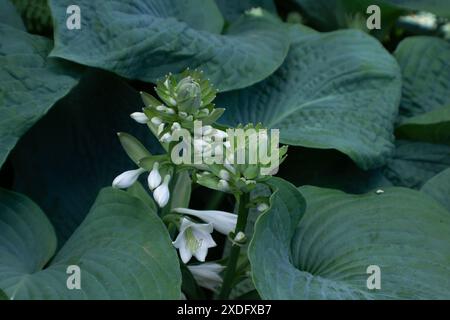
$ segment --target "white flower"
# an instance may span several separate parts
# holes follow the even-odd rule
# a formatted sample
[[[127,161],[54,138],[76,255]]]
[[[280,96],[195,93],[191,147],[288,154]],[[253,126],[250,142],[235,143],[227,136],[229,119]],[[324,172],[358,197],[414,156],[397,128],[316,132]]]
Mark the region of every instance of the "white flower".
[[[121,174],[115,178],[112,184],[113,188],[127,188],[131,186],[136,182],[139,177],[145,170],[141,168],[138,169],[126,171]]]
[[[158,117],[153,117],[151,120],[151,122],[155,125],[160,126],[158,125],[162,124],[162,119],[161,119]]]
[[[163,132],[165,125],[166,124],[162,123],[158,126],[157,130],[157,134],[158,136]]]
[[[167,143],[171,142],[172,138],[172,135],[171,134],[167,132],[167,133],[164,134],[160,139],[161,142],[163,143]]]
[[[156,188],[160,185],[162,180],[161,176],[159,172],[159,164],[160,163],[156,162],[153,164],[153,168],[148,176],[148,185],[150,189],[150,190],[154,190]]]
[[[210,262],[200,264],[196,265],[188,265],[187,267],[190,271],[197,282],[199,286],[206,288],[210,290],[215,291],[222,284],[223,280],[219,274],[221,272],[226,268],[218,263]]]
[[[149,120],[147,116],[144,113],[140,112],[135,112],[133,113],[129,116],[137,122],[142,124],[146,124]]]
[[[174,131],[179,130],[181,129],[181,125],[177,122],[174,122],[171,127],[171,130]]]
[[[205,211],[198,210],[194,210],[186,208],[177,208],[172,211],[179,213],[190,215],[197,217],[208,223],[211,223],[216,230],[222,234],[227,235],[231,232],[235,230],[236,225],[237,221],[237,215],[232,213],[222,211],[212,210],[203,210]]]
[[[224,179],[220,179],[217,186],[220,191],[228,192],[230,189],[229,183],[225,180]]]
[[[201,262],[205,261],[206,256],[209,248],[217,246],[212,238],[211,234],[213,230],[213,224],[197,224],[183,217],[181,221],[180,231],[176,239],[173,243],[174,247],[179,249],[180,256],[183,262],[186,263],[194,256]]]
[[[257,205],[257,209],[259,212],[263,212],[267,210],[270,207],[265,203],[261,203]]]
[[[219,177],[222,179],[229,181],[230,179],[230,175],[229,171],[222,169],[219,172]]]
[[[170,198],[170,193],[168,185],[170,181],[170,175],[166,175],[164,179],[163,183],[156,188],[153,193],[153,196],[160,208],[163,208],[168,202]]]

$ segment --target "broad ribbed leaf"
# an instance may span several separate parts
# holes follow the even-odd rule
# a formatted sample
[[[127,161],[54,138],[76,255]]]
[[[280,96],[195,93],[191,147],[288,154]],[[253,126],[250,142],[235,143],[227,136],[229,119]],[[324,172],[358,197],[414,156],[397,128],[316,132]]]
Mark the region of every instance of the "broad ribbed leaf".
[[[288,57],[280,69],[266,80],[252,87],[219,95],[216,104],[227,109],[222,121],[234,125],[238,123],[261,122],[268,127],[280,130],[281,142],[293,145],[324,149],[336,149],[348,155],[362,168],[367,169],[382,165],[393,149],[393,123],[396,116],[401,92],[400,72],[397,63],[383,47],[373,38],[359,31],[350,30],[327,33],[318,33],[294,26],[291,28],[292,44]]]
[[[391,28],[402,11],[383,0],[293,0],[301,7],[302,12],[310,23],[320,31],[329,31],[346,28],[355,28],[366,32],[370,32],[382,38],[389,33]],[[381,30],[373,30],[371,31],[367,29],[367,20],[369,16],[367,10],[370,5],[376,5],[380,7],[381,15]]]
[[[445,170],[438,174],[428,181],[422,186],[421,191],[429,195],[442,204],[450,213],[450,168]]]
[[[23,134],[53,106],[55,102],[67,94],[77,82],[73,67],[68,63],[63,63],[54,59],[48,59],[47,55],[52,47],[52,42],[45,38],[29,34],[21,30],[0,23],[0,166],[2,165],[9,153]]]
[[[10,1],[11,0],[0,0],[0,8],[1,6],[0,15],[0,23],[5,24],[23,31],[27,31],[26,30],[25,26],[21,18],[18,14],[18,12],[16,8]]]
[[[403,73],[403,92],[400,110],[400,125],[396,131],[397,137],[435,143],[445,143],[450,144],[450,43],[439,38],[422,36],[407,38],[400,43],[395,54]]]
[[[450,166],[450,146],[447,145],[418,142],[403,140],[396,141],[396,149],[393,156],[388,162],[384,170],[384,176],[395,185],[418,189],[427,181],[440,172]]]
[[[25,196],[4,190],[0,191],[0,234],[2,238],[0,245],[0,287],[12,299],[178,299],[180,295],[181,278],[177,256],[164,225],[157,216],[148,212],[148,207],[138,199],[129,195],[125,192],[111,189],[103,189],[85,220],[57,255],[48,264],[54,253],[56,246],[56,236],[50,223],[43,212]],[[69,276],[66,272],[69,265],[77,265],[80,269],[81,289],[68,290],[66,283]]]
[[[134,135],[153,153],[160,152],[159,144],[146,126],[137,123],[128,116],[133,112],[140,111],[143,106],[139,93],[115,76],[104,72],[87,72],[75,89],[61,101],[26,134],[17,146],[11,156],[15,171],[14,190],[25,194],[33,199],[45,211],[56,230],[60,246],[66,240],[83,220],[101,188],[111,185],[114,178],[124,171],[138,168],[136,164],[127,156],[120,143],[117,132],[123,131]]]
[[[281,65],[287,53],[289,42],[284,32],[285,28],[281,23],[270,17],[249,15],[240,19],[228,27],[225,34],[221,35],[215,26],[211,27],[221,14],[213,0],[138,0],[131,3],[117,0],[103,1],[82,0],[77,2],[80,7],[82,15],[82,31],[70,31],[66,29],[66,8],[73,1],[67,0],[51,0],[50,4],[57,23],[55,38],[55,46],[51,56],[60,57],[83,64],[109,70],[128,78],[152,82],[170,72],[176,73],[188,68],[200,68],[220,90],[228,90],[246,87],[267,77]]]
[[[440,16],[445,17],[450,17],[450,2],[447,0],[383,0],[392,4],[402,8],[413,10],[428,11]]]
[[[260,217],[257,222],[249,253],[255,285],[261,296],[266,299],[448,299],[450,295],[450,214],[440,205],[422,193],[404,188],[387,188],[380,194],[373,192],[363,195],[350,195],[336,190],[307,187],[300,188],[299,192],[306,198],[307,208],[305,213],[296,208],[303,206],[303,201],[298,201],[296,206],[293,199],[283,196],[286,187],[282,186],[272,197],[271,209]],[[367,268],[372,265],[380,266],[381,274],[381,288],[369,290],[367,286]]]

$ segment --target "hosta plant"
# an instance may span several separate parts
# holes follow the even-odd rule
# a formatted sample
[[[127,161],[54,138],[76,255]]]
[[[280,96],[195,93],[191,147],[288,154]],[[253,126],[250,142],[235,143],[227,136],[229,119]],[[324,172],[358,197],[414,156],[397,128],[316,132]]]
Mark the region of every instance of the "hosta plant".
[[[333,1],[113,0],[107,1],[77,0],[20,1],[0,0],[0,299],[450,299],[450,43],[444,38],[450,10],[448,1],[340,0]],[[381,11],[381,29],[368,30],[368,5],[376,5]]]

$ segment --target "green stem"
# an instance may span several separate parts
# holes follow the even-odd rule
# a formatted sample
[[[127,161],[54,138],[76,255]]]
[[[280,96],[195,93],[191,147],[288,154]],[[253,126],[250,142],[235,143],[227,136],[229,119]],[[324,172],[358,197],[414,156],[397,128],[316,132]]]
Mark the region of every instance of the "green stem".
[[[232,289],[233,282],[240,251],[240,246],[233,244],[231,248],[225,273],[221,290],[218,296],[218,298],[223,300],[227,299]],[[238,199],[238,218],[235,233],[244,232],[246,227],[248,215],[248,208],[246,207],[249,201],[249,194],[244,192]]]

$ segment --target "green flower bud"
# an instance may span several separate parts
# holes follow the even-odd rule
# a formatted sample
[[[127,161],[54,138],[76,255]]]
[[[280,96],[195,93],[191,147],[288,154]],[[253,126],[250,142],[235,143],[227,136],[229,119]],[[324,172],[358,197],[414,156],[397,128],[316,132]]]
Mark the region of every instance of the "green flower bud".
[[[178,110],[181,111],[187,112],[188,114],[192,114],[198,110],[201,106],[201,88],[199,84],[192,77],[188,76],[180,81],[177,85],[175,89],[177,96],[177,102]]]

